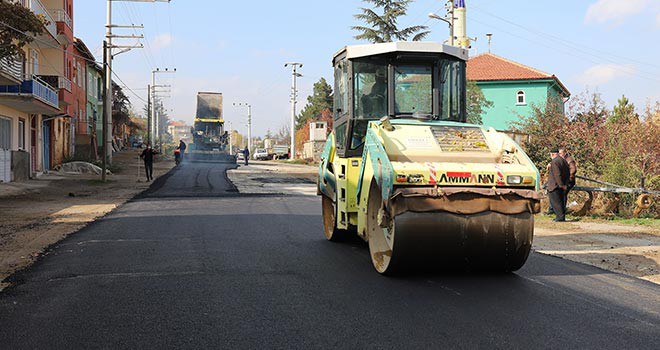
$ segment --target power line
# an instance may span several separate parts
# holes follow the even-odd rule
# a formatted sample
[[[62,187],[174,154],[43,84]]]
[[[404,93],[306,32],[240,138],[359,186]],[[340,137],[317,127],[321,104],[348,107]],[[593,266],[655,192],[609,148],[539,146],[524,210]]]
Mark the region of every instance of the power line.
[[[624,60],[627,62],[633,62],[653,67],[660,68],[660,66],[658,65],[636,60],[631,58],[622,56],[609,52],[590,47],[586,45],[578,43],[535,29],[526,27],[515,22],[489,12],[475,5],[470,5],[476,10],[504,22],[522,29],[542,37],[546,37],[558,43],[566,46],[572,49],[583,51],[587,54],[616,63],[620,63],[620,61],[614,61],[610,59],[595,55],[591,53],[584,51],[585,48],[601,54],[619,58]]]
[[[35,41],[44,45],[49,46],[49,49],[54,49],[64,53],[69,54],[73,57],[76,57],[86,61],[101,64],[103,63],[98,61],[94,59],[89,59],[83,56],[75,54],[76,53],[71,54],[57,45],[55,45],[47,41],[41,39],[37,37],[26,32],[20,30],[4,22],[0,21],[0,25],[2,25],[24,35],[29,37]]]
[[[63,53],[69,54],[67,51],[46,41],[44,41],[30,34],[15,28],[8,24],[0,21],[0,25],[3,25],[13,30],[29,37],[36,41],[44,44],[50,46],[51,49],[57,50]],[[121,78],[113,69],[112,74],[135,96],[143,102],[147,103],[147,101],[132,90]],[[83,56],[75,54],[70,54],[75,57],[79,58],[88,62],[95,63],[103,65],[103,62],[99,62],[95,60],[87,58]],[[48,67],[53,69],[57,71],[62,76],[64,76],[56,67],[49,64],[50,65],[44,65],[44,67]],[[42,56],[47,62],[46,56],[42,55]],[[41,66],[41,64],[38,65]]]
[[[174,32],[174,28],[172,24],[172,2],[169,2],[167,7],[169,24],[169,31],[171,34],[172,38],[176,38],[176,36]],[[176,67],[174,60],[175,55],[174,54],[174,50],[171,45],[170,45],[169,49],[171,65]]]
[[[492,25],[492,24],[481,21],[471,18],[471,21],[499,30],[501,32],[523,40],[528,41],[539,46],[545,47],[554,51],[563,53],[571,57],[578,57],[596,64],[600,64],[601,62],[596,60],[591,57],[586,57],[583,55],[579,55],[580,52],[566,51],[566,50],[546,43],[542,41],[536,40],[531,39],[517,34],[515,34]],[[617,67],[611,67],[615,70],[621,73],[638,77],[640,78],[657,82],[660,82],[660,79],[646,75],[639,74],[635,72],[628,70],[621,69]],[[598,55],[594,57],[599,58]],[[589,56],[595,56],[593,55],[586,55]]]
[[[134,25],[138,22],[134,18],[132,8],[133,4],[131,3],[122,2],[123,7],[126,12],[126,14],[131,25]],[[148,40],[143,30],[142,36],[144,37],[146,45],[144,49],[140,50],[145,59],[149,65],[153,66],[153,61],[150,60],[148,49]],[[132,28],[133,34],[138,35],[137,29],[134,27]],[[139,44],[139,39],[137,39],[137,43]]]
[[[112,70],[112,73],[123,85],[125,87],[135,96],[140,100],[145,103],[147,103],[147,100],[146,100],[140,96],[134,91],[118,76],[114,70]]]

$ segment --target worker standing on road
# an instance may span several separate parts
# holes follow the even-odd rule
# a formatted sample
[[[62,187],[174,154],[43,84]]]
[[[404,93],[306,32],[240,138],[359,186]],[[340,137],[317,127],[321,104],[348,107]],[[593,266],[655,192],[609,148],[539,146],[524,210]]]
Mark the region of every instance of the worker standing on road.
[[[244,157],[244,163],[247,167],[248,164],[248,161],[250,153],[250,152],[247,145],[243,151]]]
[[[154,155],[159,154],[159,152],[153,149],[152,149],[150,144],[147,144],[147,147],[144,149],[140,155],[140,158],[142,158],[144,162],[146,175],[147,177],[147,182],[153,180],[153,161]]]
[[[552,160],[549,167],[547,187],[549,199],[552,207],[556,215],[555,222],[561,222],[565,221],[565,210],[566,208],[565,195],[570,174],[568,163],[560,156],[558,150],[555,149],[551,151],[551,156]]]
[[[559,148],[559,155],[568,163],[569,171],[569,179],[567,185],[567,189],[565,195],[565,203],[567,203],[567,198],[568,194],[576,184],[576,176],[577,168],[575,159],[570,154],[564,146],[563,148]]]
[[[180,156],[180,160],[183,161],[185,152],[187,147],[186,143],[182,140],[181,139],[179,144]]]

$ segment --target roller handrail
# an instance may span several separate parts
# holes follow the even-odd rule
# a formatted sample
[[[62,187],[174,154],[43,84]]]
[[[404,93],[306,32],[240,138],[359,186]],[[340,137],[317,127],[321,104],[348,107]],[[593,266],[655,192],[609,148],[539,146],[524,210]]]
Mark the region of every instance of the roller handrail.
[[[580,186],[576,186],[571,190],[585,191],[589,192],[591,191],[600,192],[621,193],[644,194],[649,194],[660,195],[660,191],[650,190],[638,188],[634,188],[622,186],[594,179],[589,178],[582,176],[576,175],[576,178],[592,182],[609,186],[613,187],[598,187]]]

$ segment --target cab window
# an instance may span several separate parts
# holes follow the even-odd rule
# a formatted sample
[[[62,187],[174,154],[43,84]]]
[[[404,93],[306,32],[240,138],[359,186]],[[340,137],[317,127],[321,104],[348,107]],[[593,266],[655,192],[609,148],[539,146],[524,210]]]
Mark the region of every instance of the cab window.
[[[354,119],[378,119],[386,115],[388,111],[388,91],[387,64],[383,63],[363,62],[355,61],[353,65],[354,75]]]
[[[441,94],[442,98],[441,105],[441,112],[440,119],[445,120],[460,121],[464,121],[464,104],[465,98],[464,94],[465,70],[465,62],[457,61],[444,60],[441,69],[441,79],[442,87]]]
[[[335,68],[335,84],[334,107],[334,113],[335,119],[338,119],[339,117],[348,113],[348,69],[346,61],[340,61]]]
[[[395,87],[394,91],[395,113],[397,115],[418,113],[432,115],[432,94],[433,68],[429,64],[428,66],[401,66],[395,67],[394,80]]]
[[[351,140],[350,149],[355,150],[359,148],[363,145],[365,141],[367,128],[369,120],[362,119],[360,120],[353,120],[352,123]]]
[[[335,146],[339,154],[342,155],[345,153],[346,147],[346,134],[347,130],[346,129],[347,125],[348,124],[344,123],[340,125],[338,125],[335,129]]]

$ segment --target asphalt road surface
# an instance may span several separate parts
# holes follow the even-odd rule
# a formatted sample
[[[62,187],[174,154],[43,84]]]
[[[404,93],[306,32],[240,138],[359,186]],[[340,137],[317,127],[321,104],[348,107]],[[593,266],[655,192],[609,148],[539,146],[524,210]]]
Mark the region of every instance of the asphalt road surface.
[[[352,349],[538,348],[657,349],[660,337],[660,288],[653,284],[576,263],[534,253],[522,269],[512,274],[421,273],[399,278],[381,277],[371,267],[367,245],[356,240],[348,243],[328,243],[322,235],[320,198],[313,196],[264,196],[239,194],[224,176],[225,166],[218,164],[185,164],[154,184],[149,192],[59,243],[32,267],[12,277],[15,285],[0,293],[0,349],[146,348],[283,349],[345,348]]]

